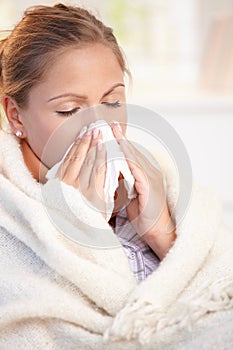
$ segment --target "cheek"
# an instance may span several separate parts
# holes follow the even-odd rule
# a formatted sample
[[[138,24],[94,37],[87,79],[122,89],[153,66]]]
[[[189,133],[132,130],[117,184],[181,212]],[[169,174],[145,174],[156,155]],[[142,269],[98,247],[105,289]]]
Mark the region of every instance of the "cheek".
[[[34,115],[34,117],[29,119],[26,125],[27,140],[31,148],[40,159],[42,155],[44,150],[45,145],[46,145],[54,131],[62,124],[63,120],[51,119],[44,117],[43,119],[42,117],[38,115]]]

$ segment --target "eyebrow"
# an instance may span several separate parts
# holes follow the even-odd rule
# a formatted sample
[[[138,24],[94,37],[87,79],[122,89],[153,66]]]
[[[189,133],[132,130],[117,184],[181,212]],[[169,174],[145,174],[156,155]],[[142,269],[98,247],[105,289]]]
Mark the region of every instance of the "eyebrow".
[[[72,93],[64,93],[66,94],[62,94],[51,98],[46,102],[50,102],[57,99],[65,97],[75,97],[79,99],[87,100],[88,98],[88,97],[84,95],[80,95]],[[108,95],[115,89],[118,87],[124,87],[126,86],[122,83],[119,83],[115,84],[107,91],[103,94],[102,98],[106,97]]]

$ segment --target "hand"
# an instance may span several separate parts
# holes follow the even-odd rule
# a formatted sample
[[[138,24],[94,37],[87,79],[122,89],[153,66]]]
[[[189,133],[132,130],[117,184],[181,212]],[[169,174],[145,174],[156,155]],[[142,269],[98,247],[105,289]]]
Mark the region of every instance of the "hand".
[[[163,181],[163,176],[161,172],[149,162],[149,160],[138,151],[129,141],[124,138],[119,124],[115,123],[111,125],[114,135],[118,142],[125,156],[130,169],[135,180],[135,188],[137,193],[137,197],[131,200],[126,209],[129,220],[139,234],[155,252],[161,259],[165,256],[175,238],[175,227],[170,216],[166,199],[166,194]]]
[[[100,130],[96,129],[93,130],[89,129],[82,137],[78,137],[71,148],[60,166],[56,175],[62,181],[67,184],[80,189],[81,192],[95,208],[102,212],[102,213],[106,219],[106,213],[104,193],[104,188],[106,169],[106,153],[104,145],[101,138],[102,135]]]

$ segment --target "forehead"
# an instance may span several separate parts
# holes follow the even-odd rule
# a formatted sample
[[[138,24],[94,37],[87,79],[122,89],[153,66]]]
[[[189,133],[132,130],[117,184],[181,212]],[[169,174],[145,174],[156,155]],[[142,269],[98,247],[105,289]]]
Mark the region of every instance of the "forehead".
[[[41,93],[45,92],[60,93],[62,87],[63,92],[78,89],[83,93],[89,94],[90,89],[107,89],[111,83],[120,82],[124,80],[124,74],[115,54],[113,53],[112,49],[102,44],[98,44],[86,45],[80,48],[72,47],[64,50],[57,55],[47,70],[42,82],[35,87],[35,91],[39,89]]]
[[[92,80],[93,75],[98,76],[103,78],[106,76],[121,75],[123,74],[122,70],[116,56],[110,48],[105,46],[102,44],[93,44],[91,45],[87,45],[80,48],[68,48],[58,56],[53,64],[48,71],[48,76],[55,78],[59,76],[63,75],[63,78],[71,79],[71,80],[77,77],[86,79],[90,81]]]

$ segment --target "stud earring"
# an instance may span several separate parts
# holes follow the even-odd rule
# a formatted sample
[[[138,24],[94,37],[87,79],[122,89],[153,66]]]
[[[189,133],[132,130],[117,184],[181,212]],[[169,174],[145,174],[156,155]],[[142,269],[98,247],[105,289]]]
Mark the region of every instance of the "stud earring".
[[[18,130],[17,130],[15,134],[17,137],[21,137],[22,136],[22,132]]]

